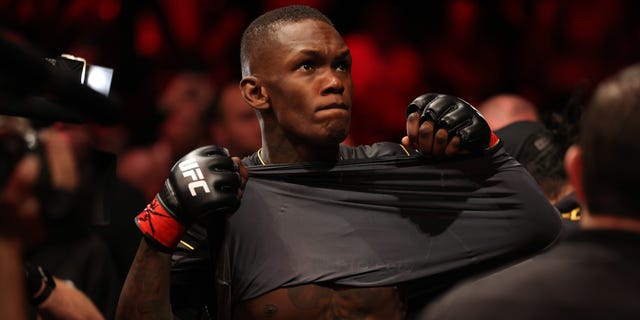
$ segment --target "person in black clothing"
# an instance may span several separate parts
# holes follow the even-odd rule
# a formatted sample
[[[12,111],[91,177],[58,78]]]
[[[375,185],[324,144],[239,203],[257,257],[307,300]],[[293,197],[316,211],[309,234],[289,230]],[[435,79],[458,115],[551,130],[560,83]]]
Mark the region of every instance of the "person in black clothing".
[[[141,242],[119,300],[117,318],[168,318],[177,305],[170,305],[171,255],[195,237],[187,228],[205,224],[213,252],[211,260],[218,266],[214,282],[204,275],[191,288],[219,286],[213,307],[218,319],[307,319],[360,317],[374,319],[404,319],[438,291],[466,276],[529,256],[554,242],[560,230],[560,219],[528,173],[507,155],[475,107],[451,95],[427,94],[418,97],[407,106],[407,134],[400,143],[385,142],[355,147],[339,145],[348,136],[352,105],[351,56],[348,48],[328,17],[311,7],[295,5],[269,11],[249,24],[241,41],[242,79],[239,86],[246,102],[257,111],[262,131],[262,148],[242,160],[230,157],[224,148],[206,145],[187,154],[175,164],[163,189],[135,221],[146,239]]]
[[[34,319],[42,317],[49,319],[105,319],[107,312],[115,306],[115,300],[109,305],[100,303],[108,301],[109,287],[94,288],[78,281],[74,284],[62,278],[71,278],[59,268],[66,263],[75,262],[79,251],[67,251],[61,256],[52,256],[58,264],[54,264],[52,259],[46,259],[47,264],[37,264],[33,255],[34,248],[41,248],[46,234],[53,232],[48,215],[62,190],[68,190],[76,185],[74,181],[79,170],[73,164],[73,153],[69,141],[57,131],[52,131],[42,136],[38,142],[46,148],[57,151],[41,156],[29,142],[34,138],[30,123],[26,118],[16,117],[0,116],[0,213],[0,286],[0,319]],[[91,273],[84,272],[82,280],[96,279],[100,275],[109,275],[98,268],[104,267],[101,263],[108,265],[109,256],[79,262],[93,262]],[[38,186],[42,184],[44,171],[52,172],[52,184],[55,188],[48,191],[54,195],[45,200]],[[84,291],[91,288],[100,289],[101,294],[91,295]],[[86,243],[83,247],[88,247],[96,243]],[[106,279],[112,282],[117,279]],[[95,251],[96,255],[103,252]],[[104,300],[96,299],[103,296]]]
[[[580,208],[574,196],[563,166],[563,161],[566,150],[575,138],[573,129],[578,115],[573,115],[566,111],[564,116],[554,111],[542,120],[537,107],[523,96],[512,94],[497,94],[485,100],[478,108],[496,134],[501,140],[506,151],[525,167],[538,183],[547,198],[560,212],[564,228],[564,235],[569,234],[579,228]],[[570,103],[566,105],[567,111],[573,110],[577,105]]]
[[[564,229],[563,234],[568,234],[578,229],[581,215],[581,209],[576,199],[564,168],[563,161],[565,153],[574,137],[569,137],[566,133],[566,128],[554,129],[541,122],[527,121],[517,121],[495,131],[505,145],[505,150],[521,163],[534,178],[549,201],[557,208],[561,215]],[[567,127],[565,122],[554,128]]]
[[[420,319],[638,319],[640,315],[640,275],[637,271],[640,265],[637,249],[640,245],[640,212],[635,185],[640,175],[637,158],[640,153],[640,94],[640,64],[633,64],[598,84],[581,119],[578,142],[567,150],[564,162],[567,172],[583,211],[580,230],[561,242],[550,251],[498,273],[459,286],[428,307]]]

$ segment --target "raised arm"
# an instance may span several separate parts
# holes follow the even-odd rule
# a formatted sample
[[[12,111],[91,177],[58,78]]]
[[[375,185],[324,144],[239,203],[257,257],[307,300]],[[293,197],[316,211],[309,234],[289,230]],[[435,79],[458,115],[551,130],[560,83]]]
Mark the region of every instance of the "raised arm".
[[[407,148],[411,148],[419,151],[425,156],[440,158],[447,156],[480,152],[495,145],[498,140],[497,136],[491,131],[489,125],[476,108],[464,100],[454,96],[434,93],[426,93],[413,100],[406,109],[407,121],[406,125],[407,135],[402,140],[402,144]]]
[[[161,251],[157,248],[149,245],[146,239],[142,239],[135,257],[133,261],[123,287],[119,300],[116,313],[116,319],[172,319],[169,297],[170,277],[170,254]]]
[[[247,176],[246,170],[238,158],[231,158],[226,149],[215,146],[205,146],[192,151],[179,160],[173,167],[163,188],[149,205],[134,220],[144,236],[132,264],[121,293],[116,313],[116,319],[172,319],[169,290],[170,282],[171,252],[177,245],[188,228],[197,220],[213,214],[223,218],[238,208]]]

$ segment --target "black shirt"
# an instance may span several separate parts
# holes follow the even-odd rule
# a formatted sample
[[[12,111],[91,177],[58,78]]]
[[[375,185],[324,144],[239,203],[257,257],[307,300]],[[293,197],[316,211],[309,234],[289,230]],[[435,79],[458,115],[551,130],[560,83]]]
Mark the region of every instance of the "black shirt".
[[[227,303],[227,309],[235,302],[255,297],[280,287],[322,282],[361,287],[405,284],[417,281],[431,283],[430,287],[437,291],[465,277],[541,250],[556,239],[560,230],[559,214],[548,202],[530,175],[500,147],[494,148],[482,156],[453,159],[443,162],[434,162],[418,156],[393,143],[381,143],[370,146],[341,147],[342,161],[332,164],[305,163],[260,166],[258,153],[245,159],[250,175],[240,209],[229,219],[216,281],[223,286],[220,295]],[[434,295],[414,286],[415,291],[407,293],[409,298]]]

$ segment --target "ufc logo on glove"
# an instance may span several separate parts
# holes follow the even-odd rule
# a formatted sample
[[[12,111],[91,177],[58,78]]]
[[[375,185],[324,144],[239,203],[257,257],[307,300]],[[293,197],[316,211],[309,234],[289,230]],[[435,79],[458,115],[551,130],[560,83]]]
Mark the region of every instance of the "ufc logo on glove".
[[[182,162],[178,165],[184,177],[190,177],[193,181],[188,184],[188,188],[192,197],[198,196],[195,189],[199,187],[203,188],[205,193],[210,193],[210,189],[204,180],[204,177],[200,168],[195,158],[191,158]]]

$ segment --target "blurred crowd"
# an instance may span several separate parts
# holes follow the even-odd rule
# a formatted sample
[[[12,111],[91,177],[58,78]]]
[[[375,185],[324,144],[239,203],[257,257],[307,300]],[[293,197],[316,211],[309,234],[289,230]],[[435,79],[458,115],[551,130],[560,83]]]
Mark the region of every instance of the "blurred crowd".
[[[382,140],[398,140],[403,131],[403,109],[412,98],[426,91],[456,94],[475,105],[499,91],[519,94],[531,100],[543,112],[562,108],[569,99],[613,71],[631,62],[640,52],[640,24],[633,14],[640,9],[638,2],[621,0],[543,0],[539,1],[507,0],[480,1],[468,0],[433,1],[423,3],[389,1],[365,2],[340,2],[333,0],[297,1],[315,6],[333,18],[337,28],[345,37],[357,62],[353,67],[355,89],[354,118],[359,118],[348,142],[356,144]],[[243,28],[262,11],[294,1],[272,0],[234,2],[193,0],[170,1],[73,0],[68,1],[0,1],[0,25],[36,45],[50,56],[69,53],[86,58],[89,62],[115,69],[111,96],[124,103],[123,126],[112,146],[121,150],[151,144],[161,133],[162,121],[169,111],[162,100],[176,74],[186,70],[202,74],[209,79],[212,92],[239,77],[239,41]]]
[[[368,144],[384,140],[399,142],[405,132],[405,107],[417,96],[427,91],[456,95],[477,106],[486,106],[498,94],[509,94],[525,100],[535,118],[513,119],[552,124],[554,113],[570,117],[570,108],[581,102],[592,87],[606,76],[636,61],[640,53],[640,2],[628,0],[458,0],[419,2],[414,1],[340,2],[336,0],[253,0],[238,2],[221,0],[141,1],[103,0],[0,0],[0,34],[31,44],[49,58],[65,53],[85,58],[89,63],[115,69],[110,96],[120,107],[119,121],[111,126],[57,124],[50,129],[57,134],[63,134],[71,152],[81,153],[88,146],[117,156],[116,177],[109,228],[99,223],[95,224],[96,233],[81,234],[68,244],[69,229],[51,230],[26,251],[31,262],[49,265],[55,274],[73,282],[88,295],[106,317],[112,317],[114,304],[134,254],[139,234],[131,218],[161,190],[170,166],[188,151],[205,144],[225,145],[233,155],[243,157],[256,151],[261,145],[260,130],[255,114],[239,94],[239,44],[243,29],[262,12],[291,3],[307,4],[319,9],[332,18],[350,48],[354,61],[352,73],[355,91],[351,132],[345,143],[352,145]],[[554,204],[569,193],[564,176],[548,195]],[[89,278],[90,271],[99,268],[109,279]],[[565,148],[553,160],[553,168],[560,167]],[[492,123],[489,110],[485,113],[493,130],[501,129]],[[551,178],[535,176],[542,186]],[[534,167],[548,174],[549,166]],[[61,204],[62,209],[81,211],[87,208],[68,208]],[[91,292],[96,286],[107,290]]]

